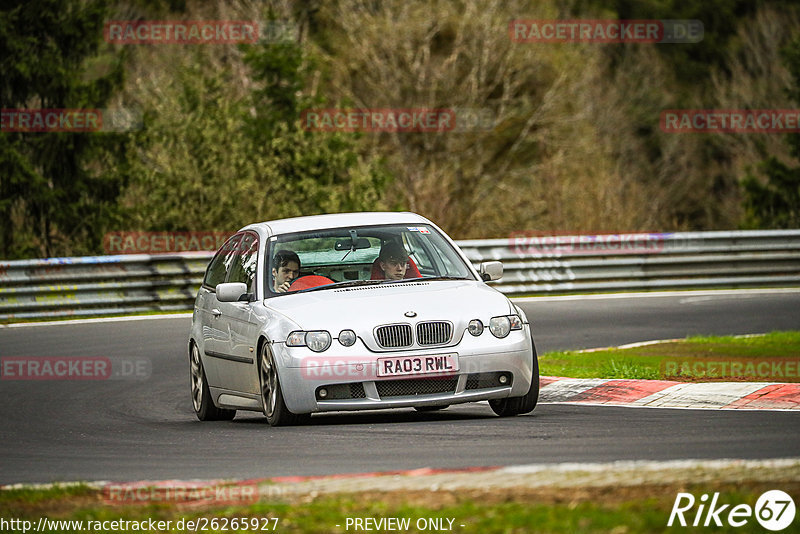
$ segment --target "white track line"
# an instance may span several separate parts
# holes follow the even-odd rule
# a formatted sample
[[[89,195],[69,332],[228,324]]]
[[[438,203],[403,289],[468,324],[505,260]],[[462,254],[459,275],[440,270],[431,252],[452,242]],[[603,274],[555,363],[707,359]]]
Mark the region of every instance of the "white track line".
[[[800,458],[780,458],[763,460],[725,459],[704,460],[700,459],[668,460],[661,461],[637,460],[631,460],[608,462],[584,463],[532,464],[504,467],[499,470],[508,473],[536,473],[544,471],[565,472],[585,471],[583,472],[605,472],[618,469],[672,470],[701,468],[720,469],[734,468],[751,469],[764,467],[777,468],[786,468],[800,466]]]
[[[192,318],[192,312],[184,312],[182,313],[166,314],[131,316],[108,317],[96,318],[67,320],[35,322],[13,323],[4,325],[0,324],[0,328],[14,328],[44,326],[53,326],[100,323],[113,322],[121,322],[147,320],[184,318]]]
[[[550,296],[535,296],[512,298],[515,302],[539,302],[585,300],[623,299],[640,298],[688,297],[707,296],[736,296],[750,294],[793,294],[800,293],[800,288],[763,288],[759,289],[706,290],[667,291],[635,292],[572,295]]]

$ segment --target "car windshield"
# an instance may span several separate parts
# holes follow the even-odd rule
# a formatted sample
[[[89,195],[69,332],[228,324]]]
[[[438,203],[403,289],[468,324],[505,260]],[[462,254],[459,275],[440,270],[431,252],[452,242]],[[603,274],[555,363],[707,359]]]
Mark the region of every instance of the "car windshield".
[[[267,266],[267,296],[305,291],[319,290],[350,285],[393,283],[431,278],[460,279],[476,279],[471,271],[449,242],[435,228],[428,225],[410,226],[388,225],[321,230],[283,235],[272,238],[268,253],[270,259]]]

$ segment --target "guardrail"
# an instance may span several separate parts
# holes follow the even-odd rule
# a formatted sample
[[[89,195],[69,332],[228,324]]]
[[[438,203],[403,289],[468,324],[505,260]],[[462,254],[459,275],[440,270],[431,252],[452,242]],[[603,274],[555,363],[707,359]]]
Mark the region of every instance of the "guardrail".
[[[498,260],[504,263],[504,277],[493,285],[506,294],[529,294],[724,287],[800,286],[800,230],[696,232],[584,236],[517,236],[507,239],[458,241],[459,246],[476,266],[482,261]],[[102,315],[156,311],[190,310],[212,252],[174,254],[101,256],[0,262],[0,321],[67,316]]]

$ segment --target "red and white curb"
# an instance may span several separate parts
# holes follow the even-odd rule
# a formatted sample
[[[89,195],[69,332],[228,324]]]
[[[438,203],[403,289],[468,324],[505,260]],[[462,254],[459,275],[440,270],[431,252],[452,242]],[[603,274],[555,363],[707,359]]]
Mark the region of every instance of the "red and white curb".
[[[695,383],[655,380],[609,379],[580,379],[543,376],[540,380],[539,403],[566,403],[600,405],[669,408],[770,410],[800,410],[800,383],[715,382]]]

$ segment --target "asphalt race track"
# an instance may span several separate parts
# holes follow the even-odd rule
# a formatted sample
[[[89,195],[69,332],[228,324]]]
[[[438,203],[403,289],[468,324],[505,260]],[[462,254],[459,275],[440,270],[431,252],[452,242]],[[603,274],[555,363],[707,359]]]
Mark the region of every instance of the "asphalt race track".
[[[201,423],[193,415],[189,397],[186,341],[190,318],[179,318],[0,328],[0,356],[89,356],[149,359],[153,366],[148,380],[61,381],[0,381],[0,420],[3,448],[0,463],[0,484],[26,482],[167,479],[255,478],[288,475],[314,475],[436,467],[652,459],[713,458],[771,458],[800,456],[800,412],[685,410],[540,404],[531,415],[509,419],[496,418],[486,404],[455,406],[439,413],[418,413],[412,410],[315,415],[308,427],[270,428],[260,414],[241,411],[233,422]],[[698,334],[745,334],[800,328],[800,291],[764,291],[756,292],[693,292],[642,297],[547,298],[519,300],[533,325],[539,351],[595,347]]]

